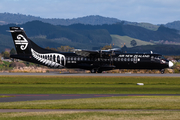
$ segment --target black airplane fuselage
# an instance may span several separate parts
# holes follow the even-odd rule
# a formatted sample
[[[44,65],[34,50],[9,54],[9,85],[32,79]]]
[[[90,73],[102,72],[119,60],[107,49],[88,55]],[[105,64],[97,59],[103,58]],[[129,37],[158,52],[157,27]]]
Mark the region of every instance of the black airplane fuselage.
[[[149,54],[127,53],[116,53],[110,58],[103,58],[89,57],[85,57],[78,55],[74,53],[55,53],[56,52],[48,54],[47,53],[43,55],[44,54],[37,55],[37,59],[35,58],[31,55],[13,55],[10,57],[20,59],[22,60],[31,62],[43,65],[53,68],[78,68],[82,69],[91,70],[93,69],[103,71],[115,69],[156,69],[160,70],[169,67],[168,60],[164,59],[161,54]],[[61,54],[65,56],[65,57],[61,62],[58,56],[60,54]],[[59,66],[55,64],[59,64],[60,62],[62,65],[63,66]]]
[[[112,50],[104,50],[106,51],[101,50],[97,51],[85,50],[78,50],[73,53],[62,52],[58,52],[50,50],[44,49],[38,46],[32,41],[28,38],[27,37],[23,29],[18,27],[10,27],[10,31],[12,35],[17,53],[19,54],[15,55],[11,55],[12,58],[20,59],[22,60],[31,62],[47,66],[53,68],[78,68],[82,69],[89,70],[93,73],[97,72],[101,73],[103,71],[115,69],[154,69],[163,70],[172,66],[172,63],[164,58],[163,56],[159,54],[149,53],[124,53],[120,51],[111,49]]]

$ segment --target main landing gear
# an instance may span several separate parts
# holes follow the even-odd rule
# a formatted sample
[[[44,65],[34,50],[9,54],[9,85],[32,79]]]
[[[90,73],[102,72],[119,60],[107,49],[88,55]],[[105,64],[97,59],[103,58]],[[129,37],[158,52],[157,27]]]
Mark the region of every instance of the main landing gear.
[[[166,69],[162,69],[160,70],[161,74],[164,74],[165,70]]]
[[[97,70],[95,69],[91,69],[90,72],[92,73],[96,73]]]
[[[90,72],[93,73],[97,73],[95,72],[99,73],[102,73],[102,70],[95,69],[91,69]]]

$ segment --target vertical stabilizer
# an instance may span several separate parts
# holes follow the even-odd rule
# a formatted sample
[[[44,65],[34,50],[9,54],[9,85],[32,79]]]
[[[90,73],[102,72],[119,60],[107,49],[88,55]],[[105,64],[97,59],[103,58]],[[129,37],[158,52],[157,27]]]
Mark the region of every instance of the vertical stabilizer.
[[[10,32],[11,32],[14,43],[17,53],[17,54],[21,55],[26,54],[31,54],[31,41],[27,36],[24,30],[22,29],[24,28],[16,27],[10,27]]]

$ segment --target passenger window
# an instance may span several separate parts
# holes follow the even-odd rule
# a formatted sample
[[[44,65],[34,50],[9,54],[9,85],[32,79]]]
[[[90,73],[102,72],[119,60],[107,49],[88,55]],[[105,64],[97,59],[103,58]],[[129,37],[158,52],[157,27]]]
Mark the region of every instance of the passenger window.
[[[133,61],[133,58],[131,58],[131,61]]]
[[[53,54],[53,60],[55,63],[56,59],[55,61],[56,57],[55,54],[54,56]]]
[[[57,62],[60,63],[60,58],[58,54],[57,58]]]

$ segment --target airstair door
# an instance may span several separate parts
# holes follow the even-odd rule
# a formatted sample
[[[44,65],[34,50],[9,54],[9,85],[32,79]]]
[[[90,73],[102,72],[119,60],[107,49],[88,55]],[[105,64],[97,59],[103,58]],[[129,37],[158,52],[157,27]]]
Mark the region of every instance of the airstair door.
[[[134,55],[133,62],[135,65],[138,61],[138,59],[137,55]]]

